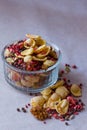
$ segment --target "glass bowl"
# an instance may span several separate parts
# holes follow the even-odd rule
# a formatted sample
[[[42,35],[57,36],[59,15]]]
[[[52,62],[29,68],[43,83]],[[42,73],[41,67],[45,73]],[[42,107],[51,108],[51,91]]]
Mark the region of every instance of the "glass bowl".
[[[5,60],[4,53],[4,52],[7,46],[11,45],[9,44],[6,46],[5,46],[2,52],[2,57],[4,65],[4,72],[5,78],[8,83],[15,88],[16,88],[22,91],[29,93],[37,93],[50,86],[54,84],[55,84],[58,79],[59,68],[61,59],[61,52],[57,46],[56,45],[48,44],[48,45],[52,46],[55,50],[58,57],[58,59],[56,63],[52,66],[47,69],[47,70],[31,71],[22,70],[17,68],[13,66],[6,62],[8,61]]]

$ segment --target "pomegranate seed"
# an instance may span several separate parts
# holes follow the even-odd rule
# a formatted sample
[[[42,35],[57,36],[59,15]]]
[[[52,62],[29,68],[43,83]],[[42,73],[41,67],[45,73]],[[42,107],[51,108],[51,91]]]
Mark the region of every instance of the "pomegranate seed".
[[[80,99],[77,101],[82,102],[82,100]]]
[[[70,80],[66,80],[69,82],[70,84]]]
[[[24,110],[26,108],[23,107],[20,109]]]
[[[25,110],[27,109],[23,110],[24,113],[28,112]]]
[[[27,105],[30,106],[30,104]]]
[[[81,105],[84,106],[86,105],[82,102]]]
[[[29,106],[25,105],[26,108],[29,108],[27,107]]]
[[[42,122],[45,124],[46,124],[46,121]]]
[[[22,112],[21,111],[18,107],[17,110],[18,112]]]
[[[64,65],[67,66],[67,64]]]
[[[69,126],[69,123],[67,122],[65,122],[65,125]]]
[[[27,112],[25,108],[23,107],[22,106],[22,110],[25,114]]]
[[[61,74],[64,74],[64,70],[61,70]]]
[[[78,85],[81,87],[84,85],[81,83]]]
[[[75,65],[72,66],[73,69],[77,69],[77,66]]]
[[[68,64],[66,64],[64,65],[70,67],[70,65]]]
[[[30,93],[28,94],[31,96],[34,94]]]
[[[64,78],[63,79],[66,83],[66,78]]]

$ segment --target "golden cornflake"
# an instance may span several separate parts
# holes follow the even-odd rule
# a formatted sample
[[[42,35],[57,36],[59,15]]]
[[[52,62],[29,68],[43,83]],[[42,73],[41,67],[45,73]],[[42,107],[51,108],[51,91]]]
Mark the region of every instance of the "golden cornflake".
[[[57,104],[55,108],[56,108],[56,111],[62,115],[66,114],[68,111],[69,105],[69,101],[68,103],[67,99],[64,99],[62,100]]]
[[[20,53],[22,54],[20,55],[28,55],[33,54],[34,50],[32,47],[28,49],[26,49]]]
[[[24,47],[27,48],[34,47],[35,45],[35,41],[32,39],[27,39],[24,43]]]
[[[28,55],[24,57],[24,62],[30,62],[32,60],[32,56],[30,55]]]
[[[26,37],[33,39],[40,39],[41,37],[42,36],[30,34],[26,34]]]
[[[44,49],[45,51],[46,45],[41,45],[41,46],[37,48],[34,52],[38,54],[39,53],[43,51]]]
[[[59,80],[55,83],[57,84],[52,85],[51,88],[54,89],[58,88],[59,87],[64,85],[64,80]]]
[[[83,95],[82,94],[82,93],[81,89],[78,85],[74,84],[72,85],[70,90],[73,95],[78,97],[79,96]]]
[[[55,61],[49,60],[47,60],[43,62],[42,69],[46,69],[51,66],[55,64]]]
[[[6,49],[4,53],[5,58],[6,57],[10,56],[10,52],[9,49]]]
[[[62,97],[60,98],[66,98],[66,97],[69,93],[68,89],[64,86],[60,86],[62,87],[58,87],[56,90],[56,93]]]
[[[41,92],[42,95],[46,95],[47,96],[51,94],[52,93],[52,89],[51,88],[47,88],[42,91]]]
[[[31,100],[31,104],[33,108],[34,107],[43,106],[45,102],[45,98],[44,100],[43,96],[35,96],[37,97],[33,97]]]
[[[36,61],[46,61],[47,59],[47,57],[43,58],[38,58],[34,56],[32,56],[32,59]]]
[[[46,46],[46,47],[41,53],[37,54],[38,59],[39,58],[42,58],[48,55],[50,51],[50,46]]]
[[[14,62],[13,58],[9,58],[11,57],[7,58],[6,57],[6,61],[10,64]]]

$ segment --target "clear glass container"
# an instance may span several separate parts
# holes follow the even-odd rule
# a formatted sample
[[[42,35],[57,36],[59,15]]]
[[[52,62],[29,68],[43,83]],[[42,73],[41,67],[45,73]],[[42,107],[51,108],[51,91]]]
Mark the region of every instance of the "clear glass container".
[[[54,84],[55,84],[58,79],[59,68],[61,59],[61,52],[57,46],[56,45],[48,44],[48,45],[52,46],[55,50],[57,54],[58,58],[57,62],[52,66],[47,69],[47,70],[31,71],[27,71],[19,69],[13,66],[6,62],[8,61],[5,60],[4,53],[4,52],[7,46],[11,45],[10,44],[5,47],[4,48],[2,52],[2,57],[4,65],[4,72],[5,78],[8,83],[15,88],[16,88],[22,91],[29,93],[37,93],[50,86]]]

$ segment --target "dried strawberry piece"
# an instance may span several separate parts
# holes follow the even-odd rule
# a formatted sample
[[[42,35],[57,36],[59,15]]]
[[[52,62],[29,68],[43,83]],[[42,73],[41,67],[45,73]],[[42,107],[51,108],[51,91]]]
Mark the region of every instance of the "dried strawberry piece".
[[[59,119],[59,117],[57,113],[55,113],[52,115],[55,119]]]
[[[69,102],[70,103],[74,105],[76,105],[77,102],[78,101],[71,96],[68,96],[67,99]]]

